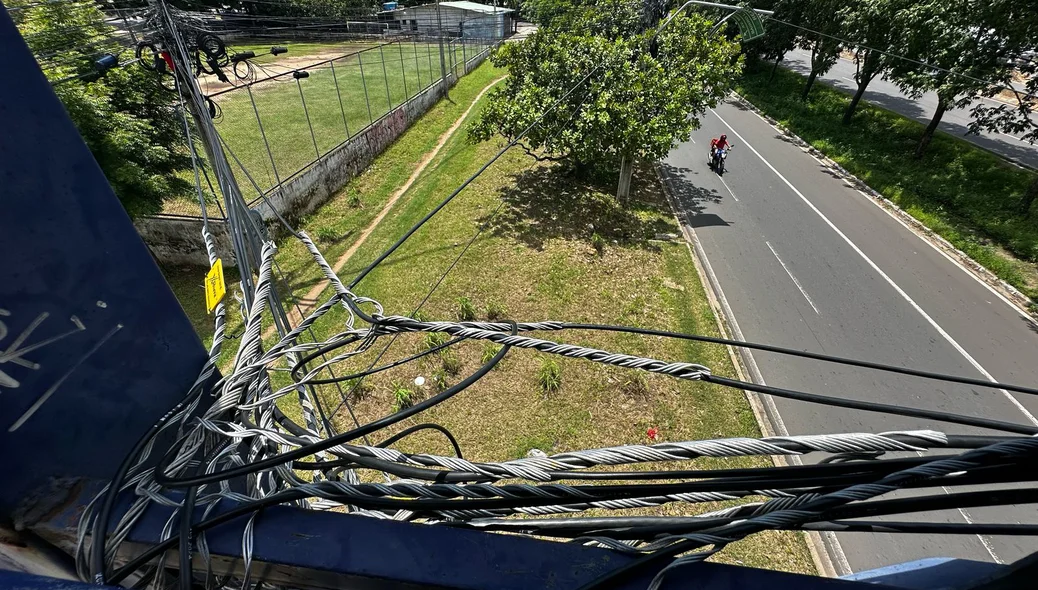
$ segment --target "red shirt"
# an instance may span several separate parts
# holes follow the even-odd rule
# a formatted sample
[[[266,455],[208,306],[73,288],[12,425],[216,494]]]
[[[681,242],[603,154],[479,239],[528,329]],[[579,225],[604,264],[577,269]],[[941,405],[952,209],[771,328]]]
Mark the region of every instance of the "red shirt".
[[[728,143],[727,139],[723,140],[723,141],[716,138],[712,138],[711,143],[711,148],[714,149],[720,148],[722,149],[729,148],[730,144]]]

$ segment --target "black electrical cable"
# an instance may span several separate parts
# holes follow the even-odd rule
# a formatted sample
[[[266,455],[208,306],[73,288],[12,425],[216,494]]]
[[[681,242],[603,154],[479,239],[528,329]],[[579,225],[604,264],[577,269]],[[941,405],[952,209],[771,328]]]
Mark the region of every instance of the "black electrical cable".
[[[429,355],[459,343],[467,338],[458,337],[400,360],[375,368],[339,377],[327,379],[315,379],[305,380],[306,384],[318,385],[349,381],[359,378],[378,373]],[[353,342],[338,342],[331,346],[319,348],[314,352],[300,359],[290,370],[292,377],[298,382],[304,382],[304,376],[300,374],[303,366],[319,356],[324,355],[333,350],[347,345]]]
[[[986,505],[978,503],[985,499],[989,500],[988,505],[1013,504],[1025,504],[1038,502],[1038,490],[1030,489],[971,492],[960,494],[944,494],[927,497],[922,497],[854,504],[843,508],[843,512],[833,511],[832,514],[845,514],[861,507],[870,507],[869,513],[861,516],[871,516],[879,511],[872,506],[881,502],[898,504],[897,508],[887,507],[891,514],[903,512],[905,504],[927,500],[936,504],[953,503],[952,507],[970,503],[953,501],[968,496],[978,502],[972,505]],[[192,525],[191,532],[197,534],[267,507],[306,497],[306,493],[296,489],[289,489],[234,508],[227,512]],[[107,583],[111,585],[117,584],[134,571],[179,543],[179,533],[153,546],[120,568],[108,578]],[[598,584],[607,580],[592,581],[593,586],[585,586],[585,589],[607,587]],[[850,518],[854,516],[831,516],[827,513],[824,519],[829,520]]]
[[[605,574],[581,586],[578,590],[595,590],[614,587],[619,581],[639,571],[675,556],[691,551],[705,544],[699,541],[686,538],[660,550],[637,559]],[[965,469],[984,464],[996,458],[1007,460],[1032,457],[1038,452],[1033,439],[1024,439],[1012,444],[1004,443],[965,452],[955,460]],[[846,496],[826,495],[812,499],[797,507],[797,512],[802,515],[802,522],[833,518],[828,514],[840,508],[846,508],[850,498]],[[704,530],[708,533],[716,533],[735,540],[765,529],[768,525],[754,518],[750,518],[721,528]],[[897,472],[876,481],[896,483],[898,488],[906,483],[907,472]],[[803,519],[803,516],[816,511],[824,516],[817,518]],[[931,501],[932,506],[947,501],[947,497],[939,497]],[[1038,493],[1036,489],[1010,490],[1008,492]],[[978,492],[985,497],[993,495],[996,491]]]
[[[757,384],[704,373],[702,381],[794,400],[872,412],[877,412],[910,417],[923,418],[944,422],[1028,435],[1038,434],[1038,428],[1019,424],[984,418],[972,417],[940,411],[906,407],[827,396]]]
[[[935,420],[945,422],[1028,435],[1038,434],[1038,428],[1002,421],[976,417],[970,417],[952,413],[854,400],[779,388],[730,379],[710,374],[703,374],[701,380],[734,388],[748,390],[807,402],[861,410]],[[376,326],[385,325],[385,320],[368,315],[350,297],[345,297],[344,302],[364,321]],[[629,329],[618,326],[597,326],[599,329],[625,331]],[[318,348],[319,353],[335,349],[340,344],[336,343]],[[658,332],[652,335],[682,337],[691,337],[680,334]],[[573,324],[573,328],[593,329],[587,324]],[[1006,387],[1001,384],[987,383],[988,386],[997,386]],[[1009,385],[1016,389],[1025,390],[1029,388]],[[398,321],[396,328],[402,326]]]
[[[848,463],[709,470],[613,471],[548,471],[553,481],[576,480],[603,481],[628,481],[682,479],[687,478],[704,480],[718,478],[738,478],[750,483],[760,478],[771,477],[779,473],[804,477],[819,477],[861,472],[885,473],[928,462],[952,457],[952,455],[932,456],[889,459],[867,463]],[[480,483],[498,481],[499,478],[466,472],[439,470],[395,463],[368,457],[366,466],[384,472],[388,468],[396,468],[398,477],[444,483]],[[352,458],[323,463],[293,462],[293,469],[316,469],[318,465],[332,467],[350,467],[358,465]]]
[[[827,474],[842,474],[862,472],[875,473],[878,465],[895,464],[881,469],[893,470],[900,466],[916,465],[951,456],[943,455],[935,457],[893,459],[879,462],[861,463],[841,463],[821,466],[813,465],[714,471],[679,470],[617,472],[613,471],[598,472],[582,471],[547,471],[552,481],[567,480],[645,480],[686,478],[703,479],[714,477],[738,478],[748,483],[755,477],[764,477],[758,473],[798,474],[802,477],[808,477],[805,472],[815,473],[823,471]],[[386,472],[403,478],[448,483],[483,482],[496,481],[499,477],[488,476],[481,473],[433,469],[398,463],[367,456],[354,455],[338,461],[323,463],[294,463],[295,468],[313,468],[317,465],[332,467],[345,467],[357,465]],[[1014,437],[999,437],[964,435],[952,435],[943,448],[975,448],[1009,440]],[[305,436],[305,431],[296,425],[296,436]],[[739,472],[741,475],[721,475],[726,472]],[[305,444],[305,439],[293,442]],[[755,472],[750,475],[742,475],[743,472]]]
[[[180,516],[179,563],[179,590],[192,590],[193,578],[192,574],[191,557],[193,552],[191,527],[198,488],[193,486],[189,488],[184,500],[183,510]]]
[[[120,464],[110,482],[100,509],[92,526],[92,535],[90,575],[94,578],[95,583],[101,584],[105,583],[105,546],[109,523],[116,500],[121,490],[122,484],[131,467],[132,463],[152,440],[163,430],[172,417],[190,405],[202,395],[203,387],[199,386],[157,421],[135,444]]]
[[[177,478],[168,477],[165,472],[171,463],[180,444],[175,445],[160,460],[155,469],[155,481],[160,485],[171,488],[178,488],[215,483],[269,469],[296,459],[300,459],[382,429],[439,404],[466,389],[481,378],[501,361],[512,347],[506,344],[497,354],[474,373],[464,380],[442,392],[415,405],[336,436],[289,451],[262,461],[219,472],[191,477]],[[518,330],[513,322],[513,333]]]
[[[1038,388],[939,373],[812,352],[771,345],[714,337],[635,327],[564,322],[563,326],[567,329],[620,332],[653,336],[658,336],[731,346],[846,365],[930,379],[1029,394],[1038,395]]]
[[[448,204],[511,148],[515,146],[551,112],[594,74],[603,67],[605,63],[600,63],[546,109],[529,125],[485,163],[449,195],[438,204],[426,215],[416,223],[402,236],[359,273],[349,285],[350,290],[354,288],[372,271],[395,251],[427,222]]]

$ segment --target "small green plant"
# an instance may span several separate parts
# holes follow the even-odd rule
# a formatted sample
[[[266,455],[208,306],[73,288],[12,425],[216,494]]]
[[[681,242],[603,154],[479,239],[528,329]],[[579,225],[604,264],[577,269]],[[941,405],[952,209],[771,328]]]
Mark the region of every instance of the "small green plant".
[[[561,367],[555,359],[548,357],[544,357],[541,361],[540,367],[537,373],[537,380],[541,390],[545,393],[551,393],[559,390],[561,386]]]
[[[314,232],[319,242],[333,242],[340,238],[340,232],[339,232],[333,228],[325,227],[321,227]]]
[[[362,202],[359,193],[351,191],[348,197],[347,203],[349,207],[354,208],[362,208]]]
[[[428,317],[426,313],[420,310],[414,313],[411,317],[417,321],[424,322],[428,321]]]
[[[450,338],[448,334],[444,332],[429,332],[425,334],[423,341],[424,349],[429,350],[446,343]]]
[[[360,378],[356,379],[350,380],[345,383],[346,391],[351,392],[351,396],[356,400],[360,400],[366,398],[372,392],[373,387],[369,381]]]
[[[503,305],[495,301],[490,301],[486,307],[486,316],[489,321],[495,322],[504,319],[507,311]]]
[[[438,391],[445,391],[449,386],[448,377],[445,371],[441,368],[433,372],[431,379],[433,387]]]
[[[443,371],[447,374],[453,376],[459,374],[461,370],[461,361],[458,355],[452,350],[443,350],[440,354]]]
[[[416,396],[415,392],[399,382],[394,382],[393,387],[394,409],[398,411],[412,407],[414,403]]]
[[[459,321],[475,321],[477,314],[475,306],[469,297],[460,297],[458,300],[458,315]]]
[[[606,246],[606,239],[596,232],[592,234],[591,240],[591,244],[599,256],[603,254]]]
[[[487,342],[483,345],[480,362],[483,364],[487,363],[501,350],[502,346],[491,342]]]

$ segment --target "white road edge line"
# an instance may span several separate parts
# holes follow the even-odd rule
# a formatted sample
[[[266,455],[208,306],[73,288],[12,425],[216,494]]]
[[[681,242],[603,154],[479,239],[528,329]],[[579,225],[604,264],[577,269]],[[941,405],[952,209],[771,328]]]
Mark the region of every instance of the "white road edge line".
[[[767,240],[765,243],[796,286],[800,291],[817,315],[821,314],[807,293],[797,279],[791,272],[779,256],[773,246]]]
[[[678,217],[678,221],[706,275],[706,280],[722,309],[722,313],[730,330],[730,338],[745,342],[746,340],[716,275],[694,229]],[[838,538],[833,531],[816,532],[823,546],[818,548],[818,552],[823,552],[836,577],[843,577],[854,573]],[[748,397],[757,399],[765,408],[763,416],[757,416],[757,420],[762,429],[774,430],[765,435],[789,436],[789,432],[774,401],[772,396],[745,391]],[[760,385],[768,385],[749,348],[737,348],[737,354],[742,357],[751,380]],[[795,455],[789,456],[777,456],[776,459],[789,461],[796,465],[803,465],[802,457]],[[664,191],[673,211],[678,211],[671,199],[671,191]],[[669,174],[664,173],[664,181],[668,186],[672,182]],[[820,565],[820,569],[828,570]]]
[[[992,382],[997,382],[995,378],[977,361],[971,355],[895,282],[850,239],[768,161],[747,141],[712,108],[712,113],[727,127],[774,173],[813,211],[835,232],[878,274],[950,344],[977,370],[988,380]],[[1038,426],[1038,419],[1027,410],[1014,396],[1004,389],[999,390],[1033,425]]]
[[[736,202],[739,202],[739,200],[735,194],[732,190],[723,179],[722,175],[718,175],[718,178],[729,192],[733,198]]]
[[[1015,312],[1019,313],[1022,318],[1038,327],[1038,321],[1022,308],[985,281],[950,254],[906,223],[896,212],[885,206],[874,197],[852,185],[850,187],[856,191],[927,245],[932,248],[960,269],[968,276],[989,291],[1008,306]],[[801,146],[801,150],[823,165],[831,167],[831,164]],[[751,111],[762,121],[780,133],[788,133],[777,127],[755,111]]]

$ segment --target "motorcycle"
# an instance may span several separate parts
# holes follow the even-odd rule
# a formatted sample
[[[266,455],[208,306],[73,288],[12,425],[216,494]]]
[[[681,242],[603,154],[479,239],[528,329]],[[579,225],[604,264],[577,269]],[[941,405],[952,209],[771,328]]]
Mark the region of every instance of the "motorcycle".
[[[709,162],[709,166],[719,175],[723,175],[725,171],[725,161],[729,151],[730,147],[726,149],[718,149],[713,151],[712,156]]]

